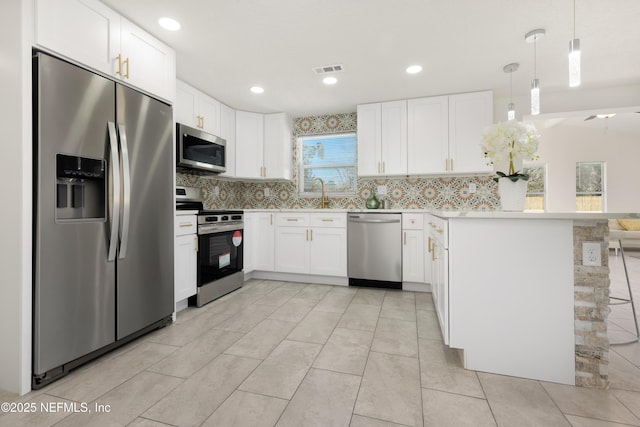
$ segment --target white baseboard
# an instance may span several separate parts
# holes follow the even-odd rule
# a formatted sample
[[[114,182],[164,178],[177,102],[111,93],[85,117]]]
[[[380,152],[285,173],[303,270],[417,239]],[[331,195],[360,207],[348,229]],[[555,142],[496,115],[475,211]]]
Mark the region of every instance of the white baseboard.
[[[402,289],[407,291],[422,292],[432,292],[431,285],[432,284],[423,283],[407,282],[403,282],[402,287]]]
[[[255,270],[245,274],[245,281],[251,279],[258,279],[282,281],[300,282],[305,283],[322,284],[344,286],[348,286],[348,278],[344,277],[313,275],[300,274],[262,271],[255,271]]]

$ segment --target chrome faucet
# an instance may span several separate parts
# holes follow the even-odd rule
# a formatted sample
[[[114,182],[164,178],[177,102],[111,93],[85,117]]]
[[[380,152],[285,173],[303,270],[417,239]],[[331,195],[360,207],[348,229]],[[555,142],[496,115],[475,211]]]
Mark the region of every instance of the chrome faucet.
[[[312,191],[315,191],[315,183],[317,179],[321,184],[321,198],[320,207],[323,208],[328,208],[329,206],[329,200],[327,196],[326,198],[325,191],[325,187],[324,182],[321,178],[317,177],[312,179]]]

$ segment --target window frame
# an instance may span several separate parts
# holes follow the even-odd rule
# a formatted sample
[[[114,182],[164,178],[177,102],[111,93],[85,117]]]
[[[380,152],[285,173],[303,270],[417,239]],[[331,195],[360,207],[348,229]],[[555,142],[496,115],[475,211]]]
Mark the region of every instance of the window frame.
[[[606,174],[607,176],[606,161],[578,161],[575,168],[577,176],[577,173],[579,165],[597,164],[601,165],[601,185],[602,191],[598,192],[578,192],[577,189],[578,183],[576,177],[575,188],[575,194],[576,212],[607,212],[606,193]],[[588,196],[590,195],[599,195],[601,198],[601,209],[598,211],[582,210],[578,210],[578,196]]]
[[[547,210],[548,202],[548,196],[547,192],[548,188],[548,163],[526,163],[523,165],[523,169],[532,168],[542,168],[544,173],[543,182],[544,190],[541,192],[530,192],[527,186],[526,197],[532,195],[542,195],[543,199],[543,212]],[[540,210],[534,209],[525,209],[526,211],[533,212],[540,212]]]
[[[305,169],[312,169],[353,167],[355,174],[354,173],[353,191],[337,192],[331,192],[325,191],[325,194],[331,196],[338,196],[351,197],[357,195],[357,133],[354,131],[343,132],[327,134],[305,135],[301,135],[297,137],[297,147],[299,155],[298,168],[298,192],[301,197],[317,197],[321,195],[321,189],[317,187],[317,191],[304,191]],[[347,136],[353,136],[355,140],[356,148],[355,158],[353,163],[336,163],[317,166],[304,166],[303,150],[304,140],[331,139],[343,138]]]

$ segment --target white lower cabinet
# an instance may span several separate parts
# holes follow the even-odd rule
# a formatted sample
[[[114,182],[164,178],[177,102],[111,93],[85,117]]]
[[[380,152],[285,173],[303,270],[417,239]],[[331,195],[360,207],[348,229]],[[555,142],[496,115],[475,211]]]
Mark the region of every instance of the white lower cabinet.
[[[196,215],[178,215],[175,219],[175,236],[174,255],[175,259],[174,263],[175,267],[174,272],[174,300],[177,302],[184,300],[197,293],[197,256],[198,252],[197,227],[197,219]]]
[[[247,212],[245,215],[245,236],[246,236],[244,249],[245,253],[245,257],[249,262],[245,262],[245,273],[253,270],[266,271],[274,271],[274,239],[275,227],[274,223],[275,217],[275,213],[265,212]]]
[[[431,215],[426,215],[427,226],[430,234],[428,241],[428,251],[430,255],[431,265],[431,284],[434,303],[443,338],[445,344],[449,345],[449,268],[448,233],[448,221]]]
[[[346,213],[277,213],[276,217],[275,248],[275,272],[347,277],[347,254]]]
[[[423,219],[423,214],[405,214],[402,215],[403,229],[403,258],[402,262],[403,276],[403,282],[425,283],[424,268],[424,242]]]

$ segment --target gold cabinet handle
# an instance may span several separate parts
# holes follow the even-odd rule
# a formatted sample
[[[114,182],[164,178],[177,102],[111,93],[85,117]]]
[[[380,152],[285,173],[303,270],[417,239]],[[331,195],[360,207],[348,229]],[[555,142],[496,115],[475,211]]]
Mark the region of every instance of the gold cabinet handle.
[[[404,235],[404,244],[406,247],[407,241],[407,234],[405,230]]]
[[[441,234],[443,233],[443,229],[441,228],[436,228],[436,231]]]
[[[297,222],[299,220],[296,218],[288,218],[285,220],[289,221],[293,221]]]
[[[453,171],[454,169],[454,162],[453,164],[454,159],[450,159],[450,170]]]
[[[382,173],[385,173],[385,163],[383,160],[382,165]]]
[[[273,214],[270,214],[270,225],[273,225]]]
[[[199,250],[199,244],[197,235],[194,235],[195,243],[195,251],[198,252]]]
[[[180,223],[179,227],[183,228],[192,227],[193,225],[193,223],[189,222],[187,223]]]
[[[432,248],[432,261],[435,261],[436,259],[435,254],[435,250],[437,245],[434,241]]]
[[[117,58],[118,64],[118,68],[116,72],[116,74],[122,76],[122,58],[121,54],[118,54],[116,60]]]
[[[378,174],[379,173],[381,173],[381,166],[380,162],[378,162],[377,167]]]
[[[321,219],[321,221],[326,222],[332,222],[335,220],[331,219]]]
[[[310,240],[309,239],[309,231],[307,228],[306,233],[306,241]]]
[[[126,67],[126,71],[124,77],[127,79],[129,79],[129,69],[130,59],[128,58],[123,61]]]
[[[428,252],[431,253],[432,251],[431,244],[432,246],[432,239],[429,235],[428,240]]]
[[[310,240],[313,241],[313,230],[310,230]]]
[[[204,128],[204,121],[205,117],[203,116],[201,116],[201,127]]]

